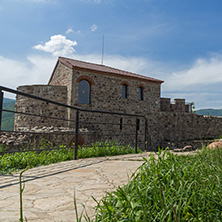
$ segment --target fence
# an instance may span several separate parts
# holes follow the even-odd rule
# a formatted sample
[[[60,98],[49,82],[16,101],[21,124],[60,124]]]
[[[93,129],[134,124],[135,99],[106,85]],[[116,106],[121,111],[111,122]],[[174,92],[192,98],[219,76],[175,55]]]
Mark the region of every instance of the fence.
[[[143,115],[129,114],[116,112],[93,110],[85,109],[63,103],[12,89],[0,86],[0,138],[5,138],[5,141],[0,141],[6,148],[1,152],[24,152],[24,150],[30,150],[41,151],[45,149],[38,149],[43,143],[48,150],[53,149],[60,149],[61,145],[66,148],[74,147],[74,159],[77,159],[78,149],[80,146],[89,147],[96,143],[102,143],[105,141],[111,141],[122,146],[129,146],[134,149],[136,154],[139,148],[143,150],[148,150],[147,137],[147,121]],[[21,106],[15,105],[15,111],[3,108],[4,92],[15,94],[17,99],[17,100],[25,102]],[[2,129],[1,126],[3,113],[13,113],[15,117],[14,130],[10,131]]]

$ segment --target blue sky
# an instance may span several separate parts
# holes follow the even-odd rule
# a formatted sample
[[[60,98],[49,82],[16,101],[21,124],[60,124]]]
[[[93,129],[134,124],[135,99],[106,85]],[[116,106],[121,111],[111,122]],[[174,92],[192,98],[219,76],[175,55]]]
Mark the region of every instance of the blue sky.
[[[101,63],[102,37],[105,36],[105,47],[104,64],[110,66],[161,79],[165,81],[162,87],[162,97],[185,98],[189,102],[194,102],[197,108],[222,108],[222,0],[216,0],[106,0],[0,0],[0,84],[9,87],[15,88],[20,85],[31,84],[43,84],[47,83],[56,62],[58,56],[64,56],[86,61]]]

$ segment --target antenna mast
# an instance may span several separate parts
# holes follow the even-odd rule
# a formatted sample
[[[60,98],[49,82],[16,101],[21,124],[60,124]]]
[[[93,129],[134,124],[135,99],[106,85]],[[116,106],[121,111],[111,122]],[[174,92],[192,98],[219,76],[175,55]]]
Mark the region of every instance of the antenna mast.
[[[101,64],[103,65],[104,51],[104,36],[103,34],[102,45],[102,59]]]

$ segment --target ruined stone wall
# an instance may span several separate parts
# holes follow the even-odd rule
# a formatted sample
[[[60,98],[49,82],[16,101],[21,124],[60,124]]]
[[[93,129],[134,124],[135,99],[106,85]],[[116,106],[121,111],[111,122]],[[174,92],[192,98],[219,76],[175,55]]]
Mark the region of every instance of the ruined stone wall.
[[[24,127],[32,128],[36,126],[42,127],[47,126],[47,127],[52,126],[63,127],[67,126],[68,121],[63,121],[55,119],[50,119],[45,117],[53,117],[58,118],[67,119],[67,109],[63,107],[44,102],[19,95],[17,95],[16,100],[15,110],[18,112],[29,113],[43,116],[42,117],[30,116],[31,115],[15,114],[14,130],[20,130]],[[36,85],[30,86],[19,86],[18,91],[24,92],[55,101],[62,103],[66,103],[67,99],[67,91],[66,87],[62,86],[58,86]]]
[[[72,93],[74,85],[73,82],[73,70],[68,67],[59,62],[60,63],[57,63],[53,73],[50,80],[49,81],[48,85],[53,85],[66,86],[67,88],[67,101],[63,101],[63,103],[65,103],[69,105],[73,105],[72,102]],[[70,115],[70,111],[68,108],[67,113],[67,115],[69,119],[71,119]]]
[[[198,115],[194,113],[179,113],[165,112],[161,112],[157,114],[152,116],[147,116],[149,119],[148,123],[149,133],[151,137],[152,148],[159,146],[164,147],[168,146],[172,148],[175,147],[181,147],[185,145],[192,145],[193,141],[200,140],[204,140],[216,138],[220,137],[222,134],[222,118],[218,117]]]

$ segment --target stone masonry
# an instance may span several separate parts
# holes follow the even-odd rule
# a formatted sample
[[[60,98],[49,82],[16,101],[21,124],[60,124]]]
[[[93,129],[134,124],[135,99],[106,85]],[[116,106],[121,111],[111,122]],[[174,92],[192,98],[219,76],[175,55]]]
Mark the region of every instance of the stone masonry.
[[[161,85],[164,81],[147,77],[101,65],[94,64],[60,57],[54,69],[50,79],[48,85],[28,86],[20,86],[18,90],[81,108],[91,110],[99,110],[144,115],[145,119],[141,119],[140,122],[143,126],[146,118],[148,125],[147,126],[146,136],[150,149],[154,149],[159,146],[167,146],[174,143],[179,146],[192,144],[193,140],[205,139],[219,137],[222,133],[222,118],[210,117],[206,117],[192,113],[189,105],[186,104],[184,99],[175,99],[173,104],[170,103],[170,98],[161,98]],[[119,116],[111,116],[103,115],[87,112],[80,112],[80,120],[85,123],[81,126],[85,127],[89,130],[97,130],[99,138],[103,138],[107,133],[114,132],[120,135],[133,133],[135,127],[127,127],[122,130],[119,126],[122,117],[124,123],[135,123],[135,118],[126,118]],[[23,112],[33,112],[37,114],[43,114],[52,117],[56,117],[75,121],[76,110],[72,109],[65,109],[61,107],[57,107],[18,96],[16,104],[16,111]],[[70,121],[57,121],[52,119],[34,118],[17,114],[15,120],[15,129],[22,127],[47,126],[74,128],[74,122]],[[78,99],[79,85],[82,80],[86,80],[90,85],[90,104],[79,104]],[[127,86],[127,98],[122,98],[122,89],[123,85]],[[98,122],[110,122],[115,123],[115,126],[109,127]],[[143,89],[143,100],[139,100],[139,88]],[[139,142],[144,143],[144,137],[140,137]],[[144,129],[140,128],[140,133],[144,133]],[[128,140],[135,140],[131,136]],[[89,124],[91,121],[98,124]]]

